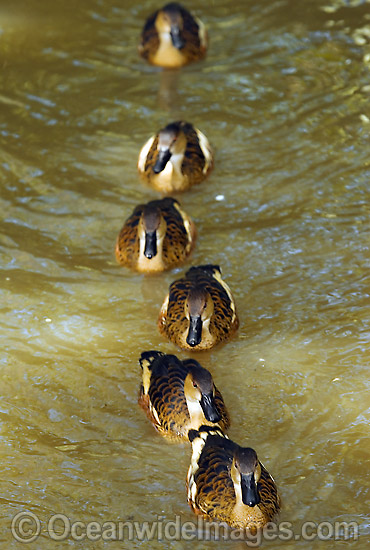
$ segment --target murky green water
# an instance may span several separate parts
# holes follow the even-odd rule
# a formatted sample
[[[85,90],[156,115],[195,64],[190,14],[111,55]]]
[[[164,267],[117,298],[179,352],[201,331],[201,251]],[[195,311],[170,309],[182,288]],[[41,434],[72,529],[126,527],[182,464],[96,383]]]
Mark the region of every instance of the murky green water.
[[[211,37],[208,59],[173,75],[145,65],[137,55],[138,36],[146,16],[159,4],[149,1],[81,0],[77,3],[28,0],[2,3],[0,10],[1,76],[1,348],[1,540],[7,548],[25,547],[10,534],[11,518],[22,511],[35,513],[41,521],[41,535],[27,548],[216,548],[220,542],[169,540],[105,542],[83,539],[84,527],[62,541],[51,541],[46,526],[52,514],[65,514],[71,522],[155,521],[160,515],[163,525],[179,516],[183,523],[195,519],[186,501],[185,482],[191,447],[167,444],[150,426],[136,403],[140,371],[137,358],[143,350],[155,349],[187,356],[157,334],[156,317],[169,284],[192,264],[219,263],[236,300],[241,322],[239,333],[231,342],[195,357],[211,370],[233,418],[230,436],[241,444],[253,446],[279,486],[284,503],[279,520],[290,522],[297,534],[303,522],[355,521],[360,525],[360,541],[266,541],[263,546],[306,549],[367,548],[370,538],[369,419],[370,264],[369,59],[370,3],[326,0],[266,0],[251,2],[217,0],[201,5],[191,0],[185,4],[206,22]],[[198,225],[199,239],[190,263],[171,272],[148,278],[117,266],[114,257],[114,244],[119,228],[137,203],[157,197],[137,179],[136,160],[140,147],[153,131],[178,117],[191,121],[207,134],[216,151],[215,169],[208,180],[179,199]],[[240,542],[228,541],[221,546],[240,549]]]

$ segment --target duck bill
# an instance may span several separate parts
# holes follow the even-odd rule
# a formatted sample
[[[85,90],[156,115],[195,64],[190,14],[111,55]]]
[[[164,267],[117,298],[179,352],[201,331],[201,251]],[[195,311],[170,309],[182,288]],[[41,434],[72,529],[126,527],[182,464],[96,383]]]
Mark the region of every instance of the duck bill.
[[[217,422],[222,419],[216,407],[213,396],[212,394],[202,394],[200,402],[202,409],[206,419],[210,422]]]
[[[185,44],[181,36],[179,27],[176,25],[172,25],[171,28],[170,34],[173,46],[178,49],[181,50],[184,46]]]
[[[154,173],[158,174],[159,173],[163,171],[167,163],[170,160],[171,156],[171,152],[167,149],[162,150],[161,148],[158,153],[158,157],[153,168]]]
[[[192,347],[194,347],[200,343],[201,342],[202,326],[202,321],[200,316],[190,316],[190,324],[188,334],[186,340],[187,344]]]
[[[157,254],[157,241],[156,232],[154,231],[152,232],[146,232],[145,237],[145,243],[144,254],[146,258],[151,259]]]
[[[252,507],[256,505],[260,502],[260,498],[255,480],[253,472],[250,474],[241,474],[241,482],[242,500],[245,505]]]

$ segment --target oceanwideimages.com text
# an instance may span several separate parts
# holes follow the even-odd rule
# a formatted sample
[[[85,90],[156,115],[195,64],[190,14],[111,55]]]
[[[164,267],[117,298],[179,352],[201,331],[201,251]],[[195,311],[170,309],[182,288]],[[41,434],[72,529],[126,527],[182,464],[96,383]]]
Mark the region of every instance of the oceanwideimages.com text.
[[[165,519],[160,516],[154,521],[149,522],[127,521],[108,521],[101,522],[93,521],[87,522],[69,519],[65,514],[55,514],[42,522],[35,513],[28,511],[21,511],[13,517],[10,526],[12,535],[18,542],[27,543],[33,542],[41,536],[46,537],[55,542],[68,540],[81,541],[140,541],[163,540],[170,541],[181,540],[185,541],[236,540],[245,541],[249,547],[257,547],[264,541],[270,541],[279,540],[283,541],[300,540],[309,541],[318,540],[322,541],[333,540],[359,540],[359,525],[355,522],[320,522],[306,521],[299,528],[299,532],[290,522],[268,523],[263,529],[253,532],[231,528],[223,523],[205,521],[200,517],[193,521],[184,521],[181,516],[175,516],[174,520]]]

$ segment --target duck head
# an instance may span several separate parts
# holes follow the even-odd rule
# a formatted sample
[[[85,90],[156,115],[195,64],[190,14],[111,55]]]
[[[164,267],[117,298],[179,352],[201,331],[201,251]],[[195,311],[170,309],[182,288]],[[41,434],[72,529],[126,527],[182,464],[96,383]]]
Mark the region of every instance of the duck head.
[[[138,234],[140,242],[140,249],[146,258],[150,260],[156,256],[158,252],[158,247],[163,241],[166,231],[167,226],[162,214],[158,207],[149,203],[144,206],[138,228]]]
[[[184,154],[186,147],[186,138],[184,133],[181,129],[180,124],[175,122],[168,125],[159,131],[157,148],[158,156],[153,168],[154,173],[158,174],[164,170],[169,160],[175,155],[181,156]]]
[[[210,319],[214,308],[212,299],[209,293],[202,288],[192,287],[185,302],[185,315],[189,322],[189,327],[186,341],[189,346],[194,347],[200,344],[202,337],[202,330],[205,323],[209,324]]]
[[[231,469],[231,477],[233,481],[237,498],[241,496],[241,500],[246,506],[253,507],[260,503],[260,497],[257,484],[261,475],[261,466],[258,460],[256,452],[251,448],[238,447],[234,454]]]
[[[192,416],[192,411],[197,409],[200,413],[199,405],[207,421],[216,423],[221,420],[221,416],[218,411],[215,402],[215,389],[212,377],[209,371],[205,369],[196,361],[191,361],[191,365],[188,365],[189,371],[184,383],[184,391],[187,402],[190,415]]]
[[[183,27],[184,23],[180,4],[174,3],[169,3],[160,10],[156,18],[155,25],[157,32],[161,35],[165,35],[169,36],[174,47],[179,50],[183,49],[185,45],[185,42],[182,35]]]

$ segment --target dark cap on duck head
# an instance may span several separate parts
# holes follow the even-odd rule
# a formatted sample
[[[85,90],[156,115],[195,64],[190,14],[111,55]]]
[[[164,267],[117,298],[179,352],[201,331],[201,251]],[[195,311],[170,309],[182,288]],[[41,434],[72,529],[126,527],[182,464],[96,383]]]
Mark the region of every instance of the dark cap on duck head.
[[[191,317],[201,316],[202,312],[206,306],[207,300],[207,293],[205,289],[201,287],[191,287],[189,291],[187,302],[188,304],[190,318]]]
[[[142,215],[144,226],[146,231],[151,232],[156,231],[159,226],[161,218],[161,213],[159,208],[151,203],[147,203],[144,207]]]

